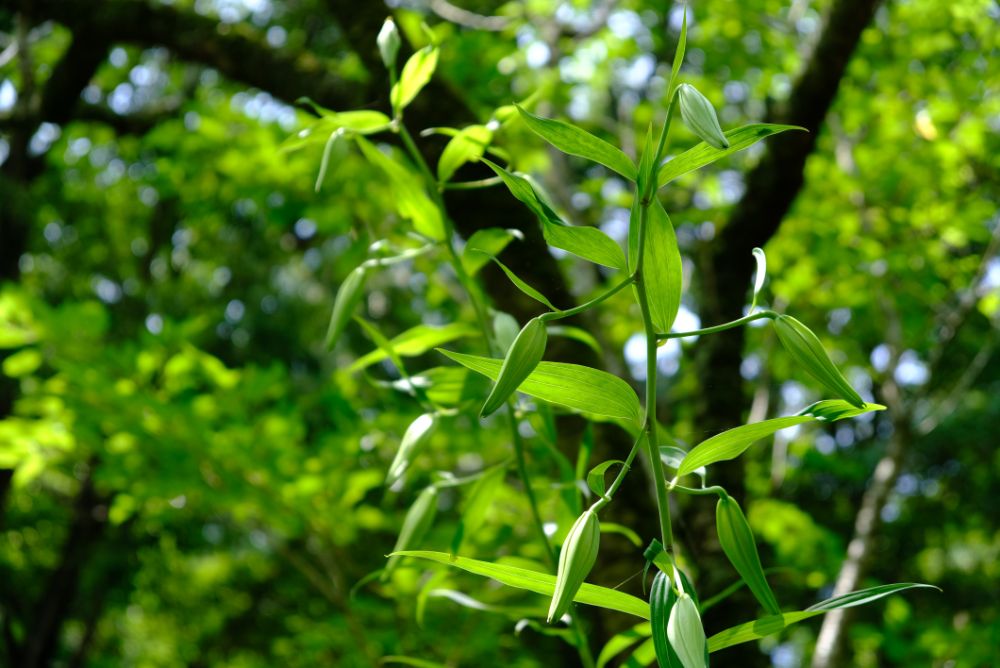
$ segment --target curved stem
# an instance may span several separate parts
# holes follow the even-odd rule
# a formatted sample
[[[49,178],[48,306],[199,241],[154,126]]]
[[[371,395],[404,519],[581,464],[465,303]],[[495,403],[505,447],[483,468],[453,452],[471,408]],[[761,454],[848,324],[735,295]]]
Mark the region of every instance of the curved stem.
[[[706,496],[717,495],[722,498],[729,495],[722,486],[712,486],[704,488],[692,488],[674,484],[669,487],[670,491],[677,491],[692,495],[701,495]]]
[[[664,340],[716,333],[741,326],[757,320],[766,318],[771,319],[776,318],[779,314],[773,311],[767,310],[745,316],[741,318],[727,323],[696,330],[684,332],[679,332],[661,333],[656,335],[658,340]]]
[[[644,440],[645,432],[641,430],[635,442],[615,479],[602,498],[595,502],[592,509],[596,512],[612,501],[614,495],[623,482],[627,474],[630,470],[633,461],[638,452],[640,447]]]
[[[554,312],[556,311],[548,312],[540,316],[541,321],[547,322],[573,316],[583,312],[601,303],[616,294],[623,289],[634,283],[635,279],[634,274],[628,277],[597,297],[585,303],[573,308],[562,311]]]

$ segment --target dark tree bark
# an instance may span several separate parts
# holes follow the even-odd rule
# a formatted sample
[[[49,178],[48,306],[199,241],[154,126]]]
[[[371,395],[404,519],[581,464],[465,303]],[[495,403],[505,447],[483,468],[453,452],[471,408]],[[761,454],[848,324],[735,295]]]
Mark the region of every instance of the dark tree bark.
[[[750,284],[754,267],[751,249],[764,246],[777,230],[803,186],[806,161],[815,148],[819,133],[862,32],[872,19],[879,0],[838,0],[832,7],[820,39],[803,73],[798,79],[786,104],[772,114],[768,121],[802,126],[809,131],[783,133],[767,140],[767,153],[746,178],[746,193],[708,251],[707,260],[700,268],[701,283],[700,300],[702,322],[709,326],[742,317],[746,293],[738,287]],[[749,404],[740,371],[745,340],[742,327],[700,339],[695,359],[702,389],[696,415],[699,432],[706,437],[741,424]],[[712,505],[696,504],[700,511],[689,514],[689,543],[699,547],[698,556],[702,574],[701,585],[707,593],[718,591],[733,578],[716,540]],[[713,483],[722,485],[740,501],[744,493],[744,470],[738,459],[713,469]],[[713,624],[723,628],[745,621],[748,616],[739,606],[717,606],[711,617]],[[727,658],[745,666],[767,664],[752,644],[749,649],[726,649]]]

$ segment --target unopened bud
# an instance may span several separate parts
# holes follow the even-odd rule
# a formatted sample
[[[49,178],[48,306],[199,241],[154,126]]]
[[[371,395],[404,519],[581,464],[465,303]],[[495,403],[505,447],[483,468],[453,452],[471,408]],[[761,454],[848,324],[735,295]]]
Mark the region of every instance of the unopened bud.
[[[703,668],[707,667],[706,654],[706,637],[697,607],[689,594],[685,592],[680,594],[672,608],[667,627],[667,636],[671,646],[684,668]]]
[[[592,509],[588,509],[579,517],[571,528],[563,545],[559,560],[555,589],[548,613],[548,622],[550,623],[564,614],[595,563],[599,548],[600,538],[600,526],[598,516]]]
[[[401,38],[393,20],[390,16],[385,21],[377,37],[377,43],[381,56],[383,62],[388,69],[395,65],[397,55],[401,45]]]
[[[707,98],[695,88],[689,84],[681,84],[678,88],[679,101],[682,118],[686,126],[702,140],[717,149],[725,149],[729,147],[729,142],[722,131],[714,108]]]

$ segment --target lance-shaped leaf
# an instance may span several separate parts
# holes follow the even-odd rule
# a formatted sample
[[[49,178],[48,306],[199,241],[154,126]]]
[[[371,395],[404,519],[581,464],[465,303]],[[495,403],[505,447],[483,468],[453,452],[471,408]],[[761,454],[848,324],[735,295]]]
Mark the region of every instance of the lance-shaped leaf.
[[[671,610],[667,626],[667,637],[683,668],[705,668],[708,664],[706,660],[706,638],[697,605],[687,592],[683,592],[678,597]]]
[[[390,555],[381,578],[385,581],[399,564],[399,557],[395,553],[412,548],[418,545],[432,524],[437,510],[438,489],[432,485],[421,492],[404,517],[403,524],[392,554]]]
[[[543,294],[521,279],[511,270],[494,256],[493,260],[521,292],[546,306],[553,311],[560,311]]]
[[[430,80],[437,65],[439,51],[437,47],[429,45],[412,54],[404,66],[397,82],[392,88],[390,97],[393,108],[397,113],[404,109]]]
[[[791,625],[832,610],[866,604],[895,593],[914,588],[923,588],[938,589],[932,585],[913,583],[898,583],[868,588],[825,600],[803,611],[792,612],[768,616],[727,629],[712,636],[708,641],[709,652],[714,652],[735,645],[756,640],[779,632]]]
[[[515,339],[503,362],[495,385],[480,411],[480,417],[485,417],[496,411],[532,372],[541,360],[547,344],[547,333],[545,323],[539,318],[534,318],[528,322]]]
[[[388,177],[393,187],[393,200],[400,215],[412,221],[417,232],[433,240],[443,240],[445,235],[443,220],[440,211],[427,194],[420,179],[407,168],[388,157],[366,140],[360,137],[354,137],[367,160],[384,171]]]
[[[390,387],[412,395],[415,388],[423,391],[427,399],[438,406],[455,406],[474,401],[478,403],[489,388],[488,381],[479,374],[471,373],[466,368],[450,367],[435,367],[424,371],[407,379],[403,378],[387,383]]]
[[[763,571],[751,529],[741,509],[735,500],[727,495],[718,500],[716,515],[717,528],[720,544],[727,557],[764,609],[770,614],[775,615],[780,614],[780,609]]]
[[[483,158],[483,161],[504,181],[511,193],[534,213],[541,223],[543,234],[548,244],[566,251],[589,261],[616,269],[624,269],[626,262],[620,246],[598,228],[567,225],[552,211],[527,180]]]
[[[771,124],[753,124],[730,130],[724,133],[729,145],[727,149],[717,149],[703,142],[673,158],[659,167],[657,181],[660,188],[679,177],[748,147],[769,136],[791,130],[806,130],[798,126]]]
[[[421,415],[410,424],[405,433],[393,461],[388,469],[386,484],[390,486],[400,479],[408,468],[416,452],[429,440],[432,435],[437,423],[436,415],[428,413]]]
[[[368,271],[367,266],[361,265],[350,272],[338,289],[325,340],[326,349],[331,349],[336,345],[363,294],[364,287]]]
[[[470,276],[475,274],[494,257],[500,254],[512,240],[524,238],[520,230],[500,228],[486,228],[476,231],[466,242],[461,259],[464,269]]]
[[[865,404],[863,408],[855,408],[841,400],[825,400],[807,407],[798,415],[771,419],[730,429],[699,444],[687,454],[678,470],[678,477],[694,472],[698,468],[719,462],[733,459],[741,454],[757,440],[772,435],[778,430],[817,420],[833,421],[873,411],[884,410],[885,407],[878,404]]]
[[[626,420],[638,427],[642,422],[642,411],[636,394],[627,382],[609,373],[588,367],[574,364],[542,361],[518,389],[522,393],[593,416]],[[494,380],[498,377],[503,360],[439,350],[443,354],[462,365]]]
[[[591,160],[610,168],[631,181],[636,180],[636,167],[623,151],[607,142],[575,126],[559,121],[536,116],[518,106],[522,119],[530,129],[562,152]]]
[[[600,523],[596,512],[589,508],[575,521],[568,534],[561,549],[552,601],[548,610],[547,621],[551,623],[564,615],[596,561],[600,543]]]
[[[729,142],[723,133],[714,107],[708,99],[692,85],[684,83],[678,87],[678,96],[682,119],[687,127],[697,136],[711,146],[719,150],[729,149]]]
[[[351,133],[366,135],[383,131],[391,128],[391,119],[382,112],[365,110],[341,112],[336,112],[313,105],[314,110],[322,117],[311,125],[288,137],[282,144],[280,148],[280,152],[293,152],[309,146],[328,142],[331,136],[339,131],[344,135]]]
[[[604,497],[606,492],[605,475],[606,471],[611,467],[624,465],[624,461],[615,459],[605,461],[592,468],[588,474],[586,479],[588,487],[599,497]]]
[[[796,362],[818,381],[852,405],[862,409],[865,405],[863,400],[833,363],[816,335],[800,321],[788,315],[780,315],[773,320],[775,330],[780,341]]]
[[[467,323],[451,323],[443,326],[419,325],[415,326],[390,340],[389,343],[394,353],[402,357],[411,357],[421,355],[440,345],[457,339],[476,335],[479,329]],[[352,373],[362,370],[389,357],[389,352],[381,347],[356,360],[347,370]]]
[[[651,319],[658,332],[669,332],[677,315],[681,300],[683,276],[683,267],[675,232],[670,220],[658,198],[654,197],[649,207],[646,223],[646,240],[643,252],[642,282],[647,292]],[[637,200],[633,204],[629,233],[629,269],[634,268],[639,246],[639,228],[640,204]]]
[[[451,547],[453,553],[458,553],[466,536],[474,535],[485,519],[487,512],[492,505],[497,492],[502,488],[505,471],[505,466],[497,466],[487,472],[475,482],[465,500],[461,510],[461,517]]]
[[[615,635],[605,644],[596,660],[596,668],[604,668],[617,656],[642,640],[651,636],[651,628],[650,623],[644,622]],[[620,665],[630,665],[626,663]]]
[[[667,638],[667,627],[673,607],[677,600],[677,595],[672,586],[670,576],[658,569],[655,575],[650,592],[650,625],[657,663],[660,668],[681,668],[682,663]]]
[[[552,597],[556,587],[556,577],[550,574],[508,565],[487,562],[439,552],[427,551],[403,551],[393,555],[425,559],[493,579],[505,585]],[[583,583],[572,600],[576,602],[625,613],[645,619],[649,619],[649,605],[639,598],[620,591],[591,584]]]
[[[492,139],[492,131],[484,125],[473,125],[463,129],[450,140],[443,150],[438,162],[437,168],[438,180],[442,182],[447,182],[459,167],[468,162],[472,162],[480,159]]]

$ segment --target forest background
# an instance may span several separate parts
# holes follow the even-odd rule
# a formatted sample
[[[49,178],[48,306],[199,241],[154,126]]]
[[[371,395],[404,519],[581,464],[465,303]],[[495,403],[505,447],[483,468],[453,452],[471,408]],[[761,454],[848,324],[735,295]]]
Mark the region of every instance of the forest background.
[[[355,150],[337,150],[316,192],[322,143],[289,153],[285,140],[315,120],[302,95],[331,110],[389,110],[388,84],[374,40],[387,14],[396,17],[407,55],[435,38],[442,49],[432,82],[406,113],[415,129],[486,123],[502,106],[527,99],[540,115],[570,120],[635,154],[633,138],[663,114],[665,85],[683,14],[682,4],[650,0],[353,2],[341,0],[5,0],[0,8],[0,664],[8,666],[365,666],[401,654],[444,665],[577,666],[576,653],[535,623],[514,634],[515,622],[542,601],[451,570],[406,561],[388,581],[357,582],[383,566],[420,484],[438,471],[472,473],[510,458],[503,432],[468,421],[431,439],[401,486],[382,485],[401,436],[421,410],[406,393],[385,390],[397,372],[389,361],[351,369],[375,344],[354,324],[332,353],[322,343],[337,287],[397,220],[390,184]],[[779,135],[675,183],[660,194],[676,226],[686,272],[679,330],[739,318],[753,274],[752,247],[768,252],[770,308],[790,308],[816,331],[864,397],[889,408],[864,420],[783,432],[712,474],[745,508],[780,598],[807,606],[846,578],[858,587],[897,581],[927,582],[943,589],[896,597],[717,655],[720,665],[986,667],[1000,664],[999,356],[1000,248],[1000,6],[989,0],[699,0],[690,4],[688,54],[681,76],[710,97],[725,129],[762,121],[803,125],[809,133]],[[734,425],[798,411],[821,395],[781,351],[770,328],[750,328],[661,347],[659,403],[672,439],[688,447]],[[537,221],[503,187],[446,191],[447,207],[463,239],[486,226],[521,230],[500,258],[564,309],[607,287],[606,273],[543,247]],[[629,192],[612,172],[550,150],[515,119],[494,138],[522,172],[534,174],[570,219],[624,240]],[[423,256],[372,278],[360,311],[387,336],[470,316],[454,276]],[[638,321],[625,302],[609,301],[599,313],[572,322],[595,340],[560,339],[548,358],[596,365],[636,381],[643,370]],[[461,539],[462,554],[492,560],[499,547],[532,558],[524,493],[512,473],[499,481],[476,533]],[[715,510],[693,498],[677,532],[697,555],[699,589],[711,595],[735,580],[710,532]],[[625,535],[607,535],[594,582],[638,594],[641,550]],[[655,534],[655,502],[638,471],[609,516],[647,541]],[[493,304],[523,323],[541,311],[493,267],[482,278]],[[462,491],[444,492],[425,548],[447,551],[462,517]],[[579,423],[555,446],[574,457],[582,439],[596,438],[594,460],[625,456],[620,444]],[[739,591],[704,617],[709,631],[755,617],[750,593]],[[628,625],[613,615],[590,612],[593,649]],[[558,480],[555,460],[540,439],[528,439],[533,472]],[[446,363],[431,350],[407,364],[418,371]],[[435,163],[447,136],[419,139]],[[460,181],[492,175],[479,164],[458,171]],[[698,141],[678,129],[677,151]],[[490,609],[474,609],[454,591],[474,597]]]

